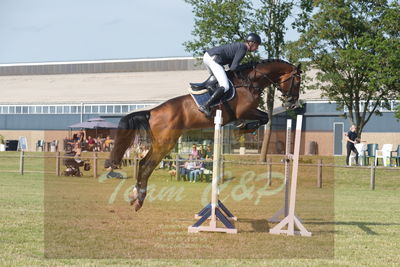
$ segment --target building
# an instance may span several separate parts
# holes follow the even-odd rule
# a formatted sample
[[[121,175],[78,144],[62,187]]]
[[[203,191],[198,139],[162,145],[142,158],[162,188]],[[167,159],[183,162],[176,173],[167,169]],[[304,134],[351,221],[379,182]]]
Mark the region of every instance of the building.
[[[162,58],[156,59],[119,60],[74,62],[39,63],[27,64],[0,64],[0,132],[6,139],[17,140],[22,136],[26,137],[29,150],[34,151],[38,140],[49,142],[55,140],[61,141],[72,133],[68,126],[97,116],[117,124],[122,115],[144,108],[150,108],[176,96],[187,94],[188,83],[207,79],[208,73],[195,58]],[[316,142],[318,146],[318,153],[322,155],[339,155],[345,153],[343,135],[349,127],[349,121],[345,118],[346,110],[337,110],[336,104],[322,99],[319,91],[310,91],[300,96],[303,101],[304,126],[303,153],[308,154],[309,142]],[[400,144],[400,125],[391,110],[382,110],[382,117],[373,116],[364,131],[363,139],[371,143],[377,143],[381,145],[386,142],[396,145]],[[212,136],[212,130],[204,130],[184,137],[181,141],[189,143]],[[287,113],[282,113],[274,117],[274,129],[278,131],[284,129]],[[259,149],[263,132],[261,128],[248,144],[256,153]],[[271,153],[277,153],[279,137],[272,138]],[[237,137],[228,136],[227,142],[239,146]],[[278,98],[275,106],[280,105]],[[393,107],[398,102],[393,101]]]

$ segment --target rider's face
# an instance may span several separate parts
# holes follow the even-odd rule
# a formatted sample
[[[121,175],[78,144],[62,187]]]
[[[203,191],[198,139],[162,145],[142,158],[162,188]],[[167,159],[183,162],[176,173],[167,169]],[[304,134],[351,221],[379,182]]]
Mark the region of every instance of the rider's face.
[[[248,43],[250,44],[249,49],[250,52],[256,51],[258,49],[259,45],[258,43],[250,42],[252,43]]]

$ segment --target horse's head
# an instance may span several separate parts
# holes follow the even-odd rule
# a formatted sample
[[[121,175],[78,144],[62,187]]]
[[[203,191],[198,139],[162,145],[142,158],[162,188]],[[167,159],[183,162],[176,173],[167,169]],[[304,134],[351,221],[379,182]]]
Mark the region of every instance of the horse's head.
[[[253,63],[252,70],[247,73],[247,79],[250,80],[250,87],[258,89],[260,91],[271,84],[281,92],[283,105],[286,109],[294,109],[298,107],[298,103],[300,90],[301,76],[301,72],[300,63],[297,67],[289,63],[282,60],[265,60],[257,63]]]
[[[301,66],[299,63],[298,67],[294,66],[292,71],[284,74],[279,77],[279,81],[277,82],[278,88],[281,92],[283,102],[283,106],[288,109],[294,109],[300,106],[298,101],[300,92],[301,74]]]

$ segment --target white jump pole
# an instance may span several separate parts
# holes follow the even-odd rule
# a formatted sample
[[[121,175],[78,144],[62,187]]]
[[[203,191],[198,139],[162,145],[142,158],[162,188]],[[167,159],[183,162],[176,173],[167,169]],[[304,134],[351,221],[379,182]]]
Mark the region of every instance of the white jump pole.
[[[306,230],[301,221],[295,214],[296,197],[297,187],[298,170],[300,147],[301,138],[302,120],[302,115],[297,115],[297,119],[295,140],[295,144],[293,157],[293,161],[292,176],[290,188],[289,209],[289,213],[283,220],[270,230],[270,234],[284,234],[293,236],[294,235],[308,236],[308,237],[312,235],[312,233]],[[295,230],[295,226],[299,230],[297,231]],[[287,229],[283,228],[287,227]]]
[[[285,190],[284,207],[277,211],[268,221],[271,222],[277,223],[281,221],[282,219],[288,215],[289,205],[289,197],[290,175],[290,159],[292,155],[291,152],[291,138],[292,124],[292,120],[288,118],[287,122],[286,133],[286,143],[285,164],[284,170],[285,174],[285,178],[284,182],[285,186]]]
[[[221,172],[220,168],[221,164],[221,153],[222,141],[221,134],[222,130],[221,128],[223,121],[222,114],[222,110],[217,110],[214,120],[215,125],[214,140],[213,168],[211,199],[211,203],[198,213],[199,220],[193,225],[187,228],[189,232],[193,233],[203,231],[214,232],[237,233],[237,230],[229,219],[234,217],[224,205],[219,201],[218,196],[218,185],[220,177]],[[218,227],[217,224],[217,218],[224,224],[226,228]],[[200,225],[208,219],[210,219],[210,223],[209,226],[202,226]]]

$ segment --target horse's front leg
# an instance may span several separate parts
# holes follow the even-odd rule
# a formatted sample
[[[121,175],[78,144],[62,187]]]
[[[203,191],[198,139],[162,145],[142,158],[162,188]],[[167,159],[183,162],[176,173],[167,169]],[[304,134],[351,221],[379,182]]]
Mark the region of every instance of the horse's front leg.
[[[240,134],[253,132],[256,130],[261,126],[267,123],[268,123],[269,119],[268,114],[265,112],[261,110],[257,109],[252,109],[241,117],[238,119],[249,120],[253,120],[255,121],[245,123],[241,123],[238,127],[240,130]]]

